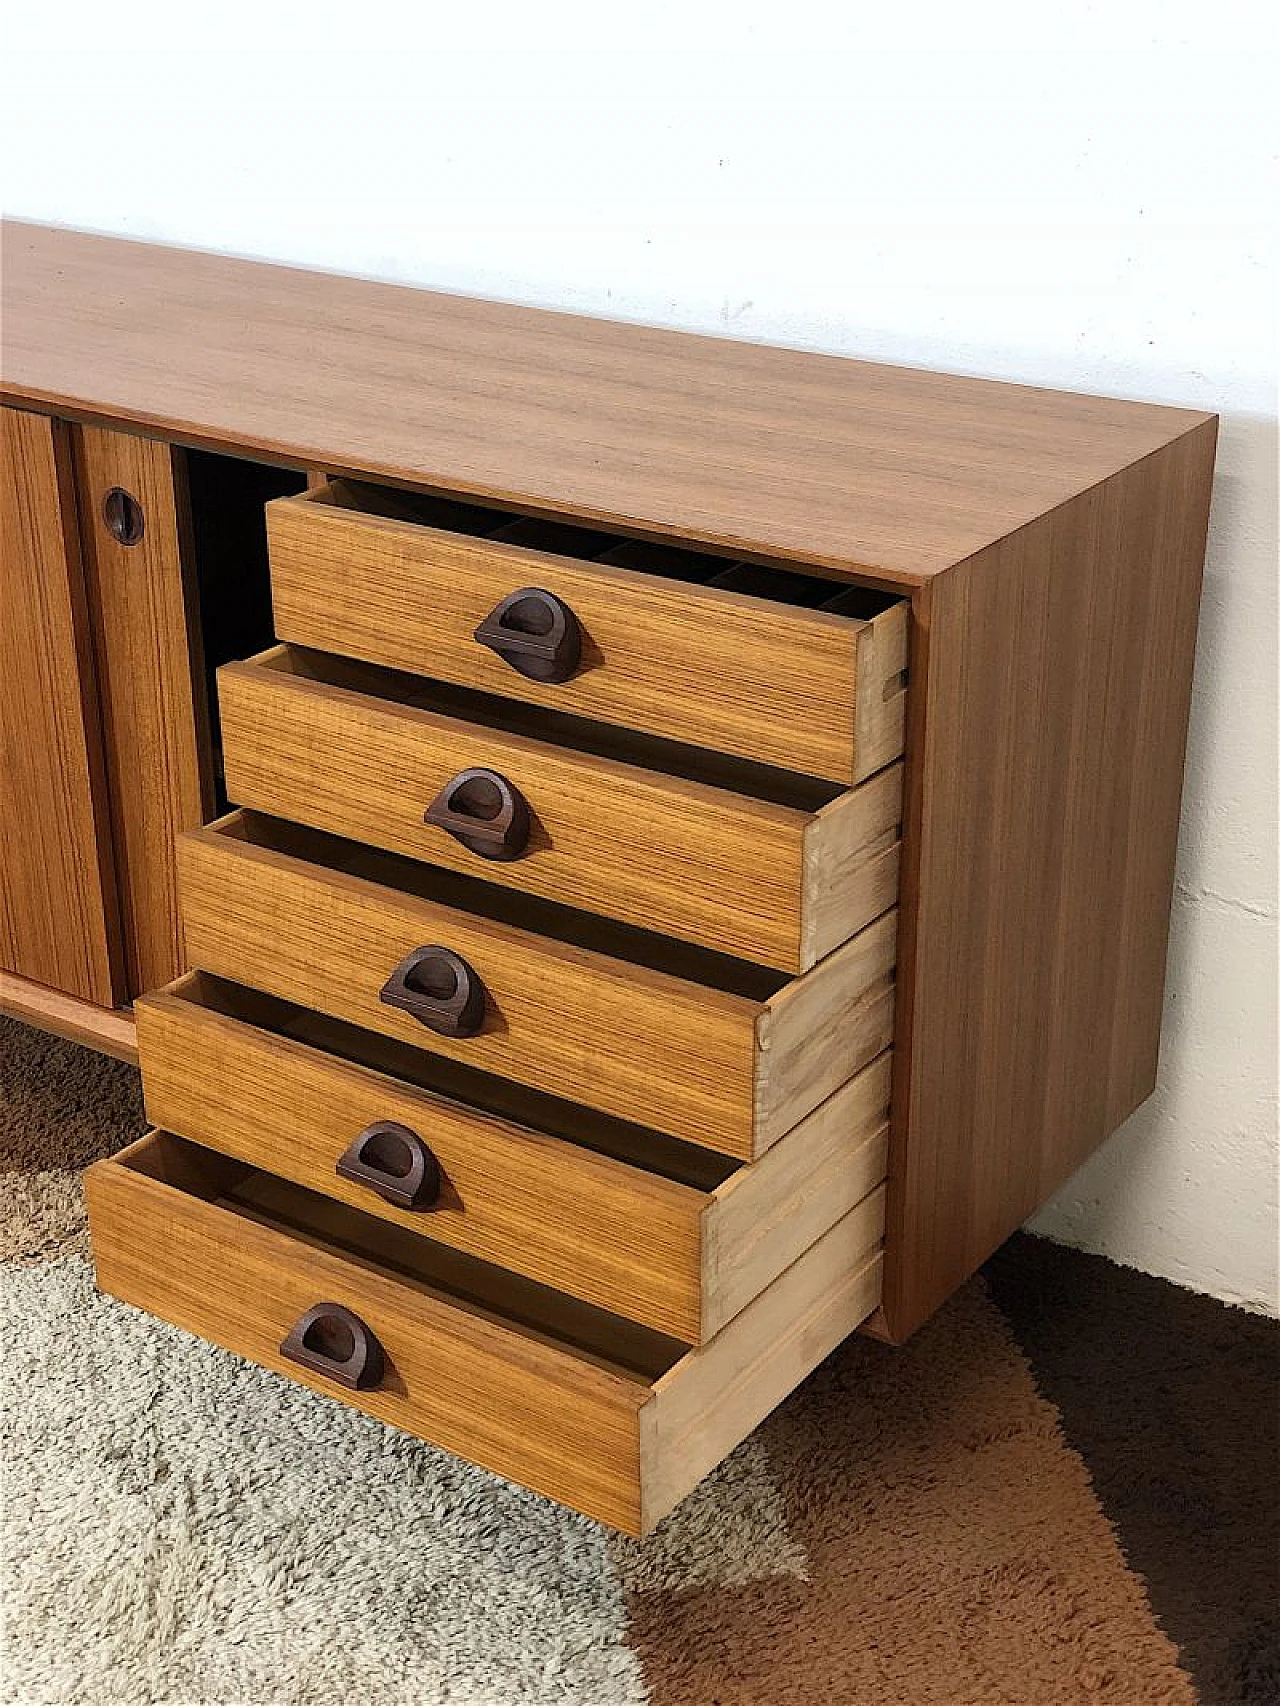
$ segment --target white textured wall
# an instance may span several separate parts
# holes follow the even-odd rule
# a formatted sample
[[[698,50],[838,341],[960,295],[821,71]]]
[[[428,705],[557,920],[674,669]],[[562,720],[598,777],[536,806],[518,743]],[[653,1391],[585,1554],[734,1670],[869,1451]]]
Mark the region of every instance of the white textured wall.
[[[1062,18],[1057,52],[914,51],[912,40],[969,48],[1029,41],[1025,7],[927,5],[900,19],[899,51],[854,52],[857,16],[815,38],[812,8],[653,7],[643,25],[650,46],[745,47],[749,52],[420,52],[428,27],[553,50],[558,38],[608,45],[610,8],[508,8],[442,24],[431,7],[225,4],[191,24],[173,9],[124,0],[106,15],[70,1],[11,21],[0,90],[0,191],[11,214],[826,350],[1219,410],[1223,426],[1199,657],[1159,1092],[1036,1220],[1039,1229],[1224,1297],[1276,1308],[1276,580],[1277,196],[1274,56],[1240,38],[1230,4],[1209,19],[1223,54],[1199,50],[1199,7],[1083,4]],[[243,52],[190,51],[174,31],[248,44]],[[140,53],[123,45],[148,40],[175,51]]]

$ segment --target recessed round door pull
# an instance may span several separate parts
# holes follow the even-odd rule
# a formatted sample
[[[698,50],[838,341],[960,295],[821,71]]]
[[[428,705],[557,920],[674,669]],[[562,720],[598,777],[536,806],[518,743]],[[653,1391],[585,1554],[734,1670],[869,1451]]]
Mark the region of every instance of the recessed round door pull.
[[[281,1355],[352,1390],[373,1389],[381,1382],[385,1366],[382,1348],[372,1331],[354,1312],[339,1304],[323,1302],[310,1307],[298,1320],[280,1345]]]
[[[145,516],[141,505],[137,499],[123,487],[113,486],[104,495],[102,507],[103,519],[111,535],[123,546],[130,547],[140,543],[145,530]]]
[[[548,683],[564,683],[575,673],[581,660],[581,632],[575,615],[563,601],[548,591],[528,586],[506,596],[474,630],[474,638],[527,679]]]
[[[336,1173],[349,1181],[369,1188],[386,1201],[404,1210],[426,1210],[438,1201],[441,1183],[440,1169],[435,1156],[420,1136],[405,1125],[391,1121],[377,1121],[365,1128],[354,1140],[336,1163]]]
[[[416,949],[397,966],[379,993],[382,1003],[403,1010],[440,1035],[463,1038],[476,1035],[482,1027],[486,1008],[486,995],[482,979],[462,957],[444,946],[430,945]]]
[[[513,861],[526,849],[530,831],[530,816],[527,803],[518,789],[498,773],[482,767],[460,771],[447,783],[424,813],[424,822],[442,829],[475,855],[493,861]]]

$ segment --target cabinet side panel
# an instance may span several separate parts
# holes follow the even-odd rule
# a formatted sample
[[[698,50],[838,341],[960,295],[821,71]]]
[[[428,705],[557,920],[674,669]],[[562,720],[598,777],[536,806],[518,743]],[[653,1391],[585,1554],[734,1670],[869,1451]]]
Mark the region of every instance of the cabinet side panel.
[[[109,820],[98,721],[98,705],[81,572],[67,428],[45,417],[3,408],[0,418],[0,967],[29,981],[107,1008],[123,997]]]
[[[1150,1094],[1155,1080],[1199,598],[1216,431],[1211,421],[936,579],[921,603],[913,692],[919,694],[909,754],[894,1143],[891,1158],[883,1331],[896,1340],[908,1336]]]

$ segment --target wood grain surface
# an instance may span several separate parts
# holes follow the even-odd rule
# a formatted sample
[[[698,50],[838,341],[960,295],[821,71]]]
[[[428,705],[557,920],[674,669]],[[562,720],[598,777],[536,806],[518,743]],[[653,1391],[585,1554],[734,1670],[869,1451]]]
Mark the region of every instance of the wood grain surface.
[[[903,787],[903,765],[895,762],[856,789],[848,791],[819,809],[807,827],[804,846],[804,907],[801,931],[800,965],[806,969],[896,903],[899,889]]]
[[[606,522],[625,531],[695,540],[735,553],[805,563],[910,587],[1014,531],[1205,419],[1202,414],[627,325],[7,221],[3,228],[1,393],[14,400],[307,467],[358,473]]]
[[[237,1020],[200,1003],[190,978],[173,991],[146,996],[137,1005],[146,1105],[151,1122],[362,1210],[691,1342],[699,1335],[701,1218],[710,1201],[708,1194],[548,1134],[486,1113]],[[399,1122],[423,1137],[443,1170],[440,1202],[426,1213],[402,1209],[336,1174],[336,1161],[360,1132],[381,1119]]]
[[[361,1218],[162,1133],[153,1133],[85,1176],[99,1287],[305,1385],[416,1434],[631,1534],[647,1532],[874,1308],[879,1294],[879,1191],[846,1215],[709,1344],[680,1355],[678,1346],[478,1263],[464,1263],[425,1240],[393,1237],[390,1256],[380,1257]],[[379,1386],[354,1393],[282,1356],[281,1341],[305,1310],[321,1300],[349,1308],[366,1323],[383,1349],[387,1369]]]
[[[193,564],[186,536],[181,459],[167,444],[127,434],[82,427],[77,433],[76,463],[86,574],[95,633],[129,991],[133,995],[173,980],[184,966],[177,896],[175,841],[178,834],[203,822],[213,809],[212,781]],[[108,528],[102,502],[113,487],[123,488],[139,502],[145,519],[143,537],[134,545],[120,544]]]
[[[641,1528],[646,1533],[876,1309],[881,1294],[882,1262],[877,1229],[883,1217],[883,1188],[836,1223],[809,1251],[708,1344],[694,1351],[654,1383],[652,1401],[640,1411]]]
[[[607,1521],[634,1530],[640,1524],[637,1411],[650,1395],[648,1382],[638,1374],[575,1355],[571,1347],[551,1343],[432,1287],[251,1218],[227,1199],[210,1201],[138,1170],[134,1151],[176,1142],[154,1134],[116,1161],[98,1163],[86,1177],[95,1264],[100,1288],[291,1378]],[[323,1301],[347,1306],[373,1331],[384,1351],[388,1372],[376,1390],[351,1392],[283,1357],[280,1346],[289,1330],[310,1306]]]
[[[183,836],[179,851],[188,949],[194,966],[350,1022],[744,1160],[763,1152],[890,1042],[891,985],[896,919],[887,914],[797,981],[560,909],[543,915],[527,897],[512,897],[439,871],[350,856],[384,880],[371,880],[337,867],[326,839],[250,814],[234,814],[219,825]],[[487,1012],[479,1035],[444,1037],[378,999],[382,985],[408,952],[434,942],[450,947],[472,965],[486,986]]]
[[[198,967],[559,1095],[730,1153],[751,1155],[755,1000],[632,964],[277,852],[214,830],[185,836],[180,844],[184,917],[191,960]],[[482,978],[488,999],[482,1033],[461,1039],[442,1036],[379,1000],[381,987],[407,953],[437,942],[462,955]]]
[[[721,1186],[700,1190],[614,1156],[431,1092],[219,1011],[196,975],[140,1000],[136,1007],[148,1118],[165,1129],[434,1240],[507,1268],[689,1343],[698,1343],[722,1327],[832,1224],[884,1180],[887,1144],[888,1060],[883,1057],[811,1114],[754,1166],[739,1169]],[[336,1161],[359,1132],[379,1120],[395,1120],[422,1136],[444,1173],[440,1199],[430,1211],[403,1210],[336,1174]]]
[[[703,1338],[712,1336],[798,1255],[886,1179],[891,1058],[888,1050],[854,1076],[757,1161],[738,1170],[715,1189],[702,1223]]]
[[[906,610],[895,605],[869,622],[567,553],[573,539],[548,550],[426,526],[392,512],[395,496],[343,484],[271,503],[267,510],[276,632],[282,639],[433,677],[845,783],[863,778],[895,757],[902,748]],[[570,680],[552,685],[527,680],[473,637],[476,628],[506,596],[526,586],[548,591],[569,606],[583,631],[583,664]],[[588,534],[583,550],[601,551],[611,540]]]
[[[897,1340],[910,1334],[1149,1094],[1155,1083],[1184,755],[1215,436],[1211,422],[938,580],[917,607],[904,865],[892,1154],[883,1330]]]
[[[0,969],[104,1008],[115,1007],[125,992],[106,775],[102,751],[96,681],[81,562],[69,430],[42,416],[0,408],[0,583],[3,605],[0,615]]]
[[[763,1006],[758,1023],[758,1065],[755,1090],[755,1115],[758,1144],[787,1130],[892,1042],[898,911],[887,912],[807,973],[784,986]]]
[[[854,777],[858,780],[869,776],[900,755],[904,749],[907,697],[910,606],[901,601],[858,627],[855,679]]]
[[[278,650],[218,672],[227,792],[235,803],[793,972],[804,970],[894,903],[902,767],[896,766],[816,812],[543,741],[391,700],[379,671],[364,671],[363,692],[343,685],[360,671],[333,671],[322,658]],[[529,846],[517,860],[487,861],[442,829],[424,821],[424,811],[460,772],[478,766],[497,772],[521,794],[530,814]]]
[[[136,1065],[138,1057],[135,1022],[131,1009],[110,1009],[0,970],[0,1014]]]

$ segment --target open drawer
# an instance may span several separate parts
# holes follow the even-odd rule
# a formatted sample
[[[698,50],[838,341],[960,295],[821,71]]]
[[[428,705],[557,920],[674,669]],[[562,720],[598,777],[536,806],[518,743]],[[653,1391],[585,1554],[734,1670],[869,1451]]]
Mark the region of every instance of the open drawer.
[[[892,1042],[897,913],[890,910],[798,979],[644,931],[250,812],[240,812],[180,839],[179,858],[187,955],[197,968],[640,1125],[743,1159],[755,1159]]]
[[[571,525],[340,480],[302,496],[276,500],[266,510],[276,630],[279,638],[848,784],[865,778],[902,753],[909,607],[891,596],[788,570],[764,568],[673,546],[643,543]]]
[[[789,971],[805,971],[896,902],[903,766],[896,762],[853,790],[316,652],[285,646],[220,671],[219,685],[227,791],[238,804]]]
[[[890,1058],[888,1050],[820,1106],[754,1165],[738,1165],[709,1151],[639,1128],[198,972],[136,1003],[146,1105],[150,1122],[304,1187],[693,1344],[714,1335],[834,1223],[881,1184],[886,1172]]]
[[[634,1535],[648,1531],[879,1303],[882,1203],[850,1211],[712,1342],[692,1352],[666,1338],[163,1133],[152,1133],[86,1176],[98,1286],[119,1298]]]

